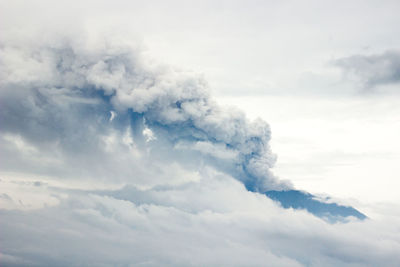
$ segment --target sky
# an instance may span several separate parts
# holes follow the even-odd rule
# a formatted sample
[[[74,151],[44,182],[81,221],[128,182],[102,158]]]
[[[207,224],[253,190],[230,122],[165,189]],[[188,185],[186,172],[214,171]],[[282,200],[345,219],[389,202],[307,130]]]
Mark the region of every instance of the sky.
[[[5,266],[364,266],[396,266],[400,260],[400,198],[397,193],[400,153],[400,33],[397,1],[112,1],[2,1],[0,5],[0,232],[0,265]],[[332,224],[303,210],[284,209],[263,194],[266,190],[304,190],[327,200],[355,207],[369,217],[363,221],[354,219]]]

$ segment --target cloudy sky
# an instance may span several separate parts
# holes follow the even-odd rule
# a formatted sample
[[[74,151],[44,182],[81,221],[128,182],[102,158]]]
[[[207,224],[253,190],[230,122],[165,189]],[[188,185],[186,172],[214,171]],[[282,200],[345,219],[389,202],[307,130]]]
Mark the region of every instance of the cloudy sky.
[[[56,1],[1,1],[0,5],[0,185],[0,265],[5,266],[365,266],[396,266],[400,261],[400,198],[398,193],[400,166],[400,56],[399,1]],[[369,217],[363,221],[352,219],[346,223],[329,223],[302,210],[284,209],[263,194],[266,190],[285,190],[294,188],[307,191],[356,208]]]

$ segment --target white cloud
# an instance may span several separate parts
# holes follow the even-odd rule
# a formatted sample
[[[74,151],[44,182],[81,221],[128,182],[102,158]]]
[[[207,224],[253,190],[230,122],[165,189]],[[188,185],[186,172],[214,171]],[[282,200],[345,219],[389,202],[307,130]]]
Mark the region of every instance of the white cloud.
[[[42,187],[61,201],[58,205],[29,212],[1,210],[2,217],[8,219],[0,221],[1,227],[6,234],[0,237],[3,245],[2,253],[11,257],[31,262],[31,265],[51,265],[57,262],[62,265],[71,265],[78,261],[82,264],[117,265],[123,264],[156,266],[161,265],[183,266],[192,265],[209,265],[262,266],[269,264],[276,266],[366,266],[395,266],[399,259],[399,236],[396,231],[399,217],[384,216],[379,219],[373,219],[362,222],[357,221],[346,224],[331,225],[305,212],[281,209],[264,195],[251,193],[243,188],[240,183],[229,177],[210,171],[198,181],[171,187],[156,187],[145,190],[128,187],[119,190],[85,191],[64,189],[60,187]],[[34,185],[25,182],[25,187]],[[17,232],[19,239],[14,238]]]

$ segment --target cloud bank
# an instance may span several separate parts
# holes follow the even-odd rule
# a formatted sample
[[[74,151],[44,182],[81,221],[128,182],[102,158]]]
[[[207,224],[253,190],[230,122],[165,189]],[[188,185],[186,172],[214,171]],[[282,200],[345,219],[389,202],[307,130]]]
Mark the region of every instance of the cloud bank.
[[[355,55],[338,59],[333,62],[335,66],[341,67],[347,76],[354,76],[361,84],[364,90],[372,90],[381,85],[397,85],[400,81],[400,51],[393,50],[387,51],[380,54],[364,55]]]
[[[293,188],[289,182],[280,180],[270,171],[276,159],[269,146],[270,129],[263,120],[250,121],[238,109],[218,106],[209,95],[207,83],[200,75],[156,64],[133,43],[122,38],[81,32],[77,34],[57,34],[48,39],[10,34],[2,36],[0,46],[0,152],[1,158],[0,261],[3,266],[65,266],[78,265],[115,266],[343,266],[395,266],[400,260],[400,238],[398,230],[398,216],[332,225],[303,211],[285,210],[260,192]]]

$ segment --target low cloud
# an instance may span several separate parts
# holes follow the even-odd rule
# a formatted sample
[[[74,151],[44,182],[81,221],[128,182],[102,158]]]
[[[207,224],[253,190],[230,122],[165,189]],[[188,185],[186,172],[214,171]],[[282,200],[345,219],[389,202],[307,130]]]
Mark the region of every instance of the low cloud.
[[[114,190],[81,190],[50,186],[45,189],[48,194],[58,199],[58,203],[26,211],[20,210],[0,210],[2,235],[0,236],[3,266],[29,265],[34,266],[69,266],[78,263],[83,265],[208,266],[266,266],[396,266],[399,260],[400,238],[397,233],[398,217],[386,217],[376,220],[356,221],[345,224],[329,224],[305,212],[282,209],[264,195],[248,192],[237,180],[209,169],[199,181],[179,185],[139,189],[130,185]],[[24,187],[42,195],[31,183],[23,183]],[[7,185],[7,181],[2,181],[2,186]]]

